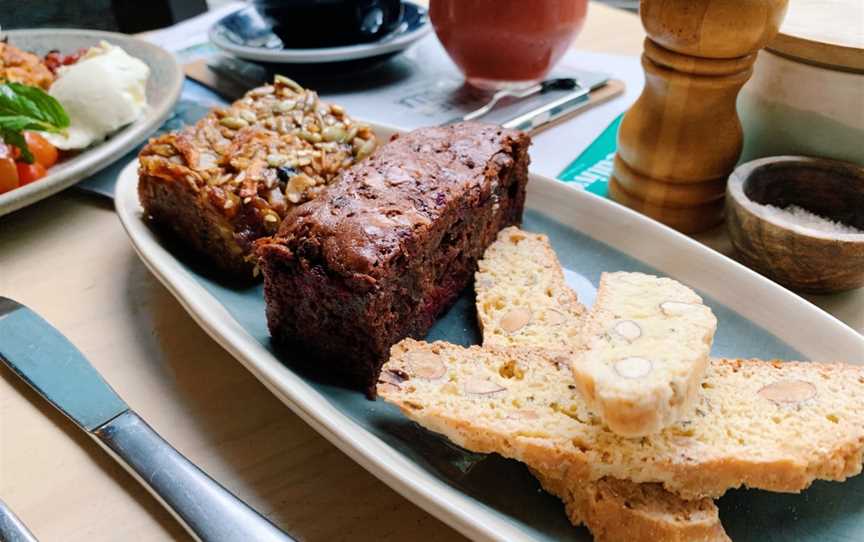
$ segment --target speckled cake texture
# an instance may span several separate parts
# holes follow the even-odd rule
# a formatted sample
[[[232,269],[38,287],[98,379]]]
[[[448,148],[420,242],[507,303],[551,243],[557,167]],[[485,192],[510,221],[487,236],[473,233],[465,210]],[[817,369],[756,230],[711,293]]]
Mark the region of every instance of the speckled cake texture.
[[[438,315],[449,307],[469,283],[477,267],[477,261],[501,228],[521,222],[527,179],[529,137],[522,132],[476,123],[462,123],[444,127],[425,128],[394,138],[365,161],[350,168],[322,196],[290,212],[274,237],[259,241],[259,264],[264,274],[268,325],[275,343],[297,360],[344,382],[370,391],[391,345],[406,337],[423,337]]]

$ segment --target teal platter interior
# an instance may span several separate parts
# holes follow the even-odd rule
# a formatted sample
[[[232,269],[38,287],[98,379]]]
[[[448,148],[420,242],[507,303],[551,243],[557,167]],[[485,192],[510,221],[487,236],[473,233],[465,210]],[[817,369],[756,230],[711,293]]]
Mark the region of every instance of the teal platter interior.
[[[307,382],[328,401],[364,429],[375,435],[445,484],[475,499],[492,513],[512,523],[537,540],[592,540],[587,530],[570,526],[559,500],[546,494],[522,464],[493,455],[485,456],[465,451],[408,421],[396,408],[381,401],[369,402],[363,394],[306,378]],[[864,541],[864,477],[858,476],[845,483],[818,482],[800,495],[779,494],[753,490],[732,490],[718,501],[722,523],[734,541]],[[593,301],[593,285],[597,284],[602,271],[626,270],[662,274],[627,255],[571,229],[536,211],[526,211],[523,228],[548,235],[567,273],[568,281],[587,305]],[[718,318],[719,324],[712,352],[713,356],[802,359],[796,351],[757,325],[701,293]],[[272,352],[266,325],[262,286],[237,289],[207,278],[194,262],[185,262],[191,273],[228,311],[251,336]],[[435,325],[428,336],[428,340],[443,340],[464,345],[478,344],[479,334],[474,313],[473,296],[468,290]],[[179,251],[171,250],[181,260]],[[281,358],[290,367],[290,360]]]

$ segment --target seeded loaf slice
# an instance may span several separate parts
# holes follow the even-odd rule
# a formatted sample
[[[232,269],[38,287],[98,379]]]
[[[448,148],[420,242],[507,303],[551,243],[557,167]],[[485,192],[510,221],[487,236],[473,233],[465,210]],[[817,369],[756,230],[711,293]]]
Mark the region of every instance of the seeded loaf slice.
[[[567,348],[576,341],[582,326],[583,307],[578,301],[576,294],[567,285],[559,262],[545,235],[526,232],[514,226],[506,228],[499,233],[495,242],[487,248],[475,274],[476,308],[485,346],[535,346],[547,348],[558,347]]]
[[[566,350],[577,342],[585,310],[565,281],[560,263],[546,235],[524,232],[514,226],[501,231],[480,262],[475,284],[477,297],[476,306],[485,346],[540,346],[550,349]],[[716,505],[708,498],[686,501],[662,488],[661,484],[641,484],[610,478],[570,485],[554,473],[531,469],[547,491],[562,499],[570,521],[575,525],[586,524],[597,542],[720,541],[730,540],[722,527]],[[560,313],[564,317],[535,319],[524,329],[507,332],[499,324],[503,318],[495,318],[496,313],[505,315],[520,306],[528,306],[535,310]],[[559,366],[560,378],[565,380],[573,377],[568,367]]]
[[[710,361],[700,398],[691,414],[659,433],[637,439],[624,438],[610,431],[589,409],[570,379],[562,378],[560,368],[572,360],[542,350],[465,348],[442,342],[430,344],[407,339],[394,346],[379,381],[378,394],[398,406],[408,417],[470,450],[512,457],[571,485],[611,477],[639,482],[656,482],[687,499],[721,496],[728,489],[743,486],[782,492],[799,492],[817,479],[842,480],[861,472],[864,443],[864,367],[853,365],[718,359]]]
[[[589,406],[615,433],[632,438],[652,434],[677,421],[690,412],[697,398],[699,385],[704,375],[717,322],[711,311],[691,289],[674,280],[640,273],[619,272],[602,274],[595,303],[587,317],[578,354],[571,365],[576,384]]]
[[[215,108],[192,126],[152,138],[140,152],[138,194],[145,216],[157,227],[183,243],[209,262],[214,271],[231,278],[247,282],[259,275],[253,248],[257,239],[275,234],[281,221],[297,206],[322,194],[327,186],[336,182],[342,170],[370,155],[377,145],[376,136],[369,126],[354,122],[340,106],[319,101],[317,93],[277,74],[273,83],[254,88],[229,106]]]

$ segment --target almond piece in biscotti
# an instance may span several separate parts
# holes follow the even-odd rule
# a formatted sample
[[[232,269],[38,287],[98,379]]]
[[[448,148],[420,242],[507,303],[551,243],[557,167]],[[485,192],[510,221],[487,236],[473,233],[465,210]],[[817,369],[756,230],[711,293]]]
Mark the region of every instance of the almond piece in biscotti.
[[[464,387],[464,391],[469,394],[485,395],[503,391],[507,389],[488,379],[476,377],[472,377],[465,382]]]
[[[765,386],[757,392],[760,396],[776,403],[793,403],[805,401],[813,398],[816,394],[816,388],[812,383],[802,380],[783,380]]]
[[[637,379],[645,377],[651,372],[653,364],[650,360],[641,357],[631,356],[616,361],[613,365],[615,372],[624,378],[633,379]]]
[[[514,309],[513,309],[504,315],[499,322],[500,327],[507,333],[514,333],[522,328],[530,322],[532,314],[527,308],[519,307]]]
[[[378,393],[395,393],[401,390],[400,386],[387,382],[379,381],[377,384],[377,389],[382,390]]]
[[[701,306],[698,304],[674,301],[665,301],[659,305],[662,313],[668,316],[674,316],[685,315],[692,311],[696,310]]]
[[[446,372],[446,368],[443,363],[439,360],[437,356],[420,352],[410,354],[406,359],[412,374],[417,377],[430,380],[435,380],[442,377]]]
[[[630,342],[634,341],[641,337],[642,333],[641,327],[636,323],[631,320],[621,320],[615,324],[612,328],[616,335]]]
[[[379,382],[387,383],[399,387],[403,382],[408,381],[409,377],[404,371],[397,369],[387,369],[389,370],[382,371],[379,376]]]

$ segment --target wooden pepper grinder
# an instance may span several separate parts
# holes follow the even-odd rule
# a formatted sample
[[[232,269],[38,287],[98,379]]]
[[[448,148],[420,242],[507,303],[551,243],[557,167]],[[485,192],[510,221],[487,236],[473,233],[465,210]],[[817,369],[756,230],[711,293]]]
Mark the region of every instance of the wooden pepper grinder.
[[[613,199],[681,231],[691,233],[705,230],[722,221],[726,180],[736,164],[742,148],[742,132],[736,109],[736,99],[740,89],[750,76],[757,51],[776,35],[786,11],[787,0],[642,0],[640,8],[642,22],[647,33],[642,60],[646,78],[643,93],[623,118],[618,136],[618,147],[610,183],[610,194]]]

